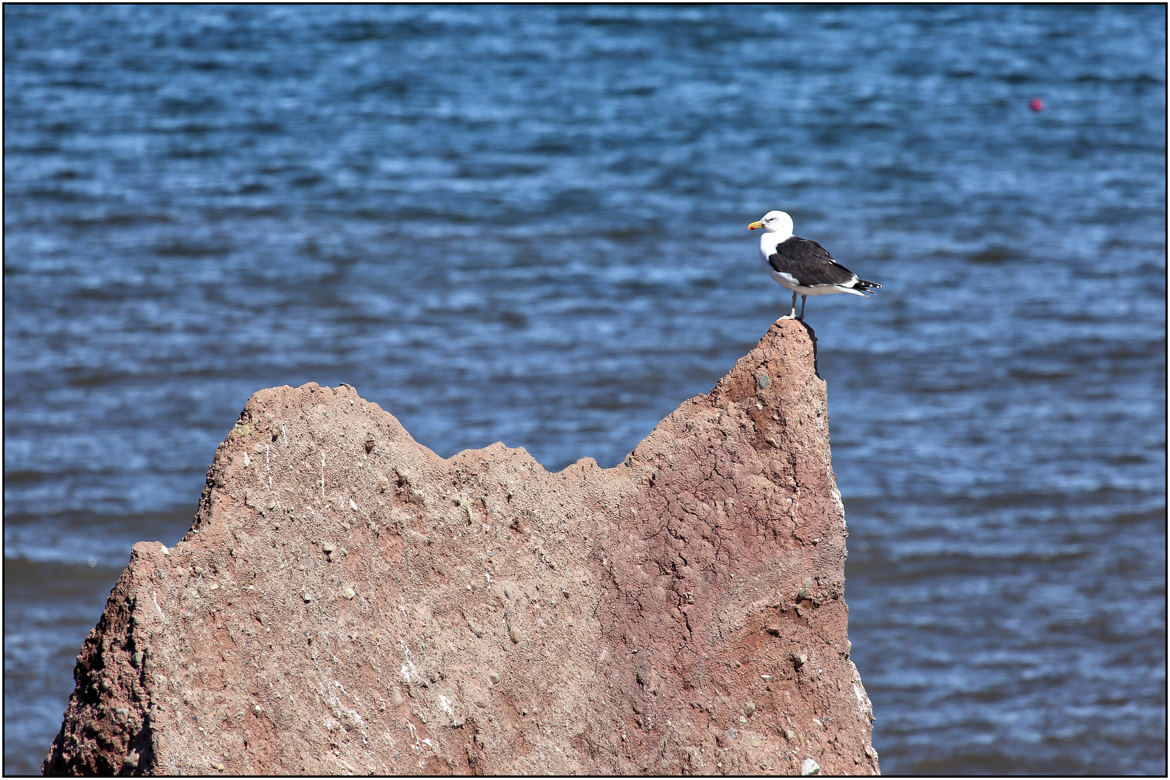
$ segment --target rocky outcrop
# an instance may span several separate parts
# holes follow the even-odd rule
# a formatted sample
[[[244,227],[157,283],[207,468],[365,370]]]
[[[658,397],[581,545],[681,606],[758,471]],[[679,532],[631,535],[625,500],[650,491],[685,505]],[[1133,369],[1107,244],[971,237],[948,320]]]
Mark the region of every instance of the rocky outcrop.
[[[686,401],[615,467],[603,470],[589,458],[550,474],[525,451],[497,444],[444,459],[414,441],[396,419],[349,388],[281,387],[256,392],[216,454],[192,529],[177,546],[139,542],[78,658],[75,692],[43,769],[49,773],[260,774],[633,774],[876,773],[871,706],[850,656],[843,578],[846,528],[830,460],[824,383],[815,374],[815,344],[803,323],[782,319],[711,391]]]

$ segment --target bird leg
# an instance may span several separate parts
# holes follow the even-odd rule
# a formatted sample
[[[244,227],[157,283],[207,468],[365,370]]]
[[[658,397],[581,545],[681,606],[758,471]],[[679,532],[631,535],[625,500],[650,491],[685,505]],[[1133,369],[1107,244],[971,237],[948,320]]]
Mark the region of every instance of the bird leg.
[[[801,310],[798,319],[803,321],[803,317],[806,303],[807,299],[807,295],[801,295]],[[794,295],[793,309],[795,310],[795,293]]]
[[[781,319],[796,319],[796,304],[798,292],[793,291],[791,310],[789,314]]]

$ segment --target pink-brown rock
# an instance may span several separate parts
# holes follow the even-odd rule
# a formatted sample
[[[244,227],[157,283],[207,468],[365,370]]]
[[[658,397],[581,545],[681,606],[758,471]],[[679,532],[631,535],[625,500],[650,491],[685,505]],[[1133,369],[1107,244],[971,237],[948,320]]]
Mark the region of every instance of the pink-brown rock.
[[[496,444],[443,459],[413,440],[395,418],[349,388],[281,387],[256,392],[216,454],[192,529],[177,546],[139,542],[78,658],[75,692],[43,769],[48,773],[217,774],[799,774],[811,758],[824,774],[875,774],[879,766],[870,742],[872,709],[849,653],[844,585],[846,523],[830,460],[825,388],[815,371],[815,344],[803,323],[781,319],[709,394],[687,400],[613,469],[585,459],[550,474],[525,451]]]

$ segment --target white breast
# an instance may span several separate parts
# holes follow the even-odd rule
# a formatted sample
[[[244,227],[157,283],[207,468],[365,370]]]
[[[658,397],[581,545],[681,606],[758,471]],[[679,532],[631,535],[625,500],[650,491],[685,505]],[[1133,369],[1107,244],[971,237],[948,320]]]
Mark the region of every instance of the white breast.
[[[772,267],[768,260],[769,256],[775,253],[776,247],[779,243],[788,238],[777,233],[764,233],[760,238],[760,255],[761,261],[771,277],[778,283],[791,290],[796,290],[798,286],[796,278],[790,274],[778,272]]]

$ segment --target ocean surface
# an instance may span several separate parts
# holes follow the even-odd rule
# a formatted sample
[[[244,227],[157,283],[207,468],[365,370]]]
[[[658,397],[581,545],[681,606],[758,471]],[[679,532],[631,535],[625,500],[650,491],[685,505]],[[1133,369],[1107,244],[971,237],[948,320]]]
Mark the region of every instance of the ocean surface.
[[[9,6],[4,7],[4,773],[37,773],[72,692],[74,658],[137,540],[176,543],[189,527],[214,452],[252,392],[272,385],[345,382],[398,417],[415,438],[444,456],[497,441],[527,449],[553,471],[585,455],[612,466],[684,399],[708,390],[789,306],[790,296],[763,273],[747,223],[778,207],[850,269],[885,286],[875,299],[828,296],[807,302],[829,398],[834,464],[850,527],[847,588],[853,656],[878,715],[873,738],[885,774],[1163,774],[1166,770],[1166,9],[1161,6]]]

